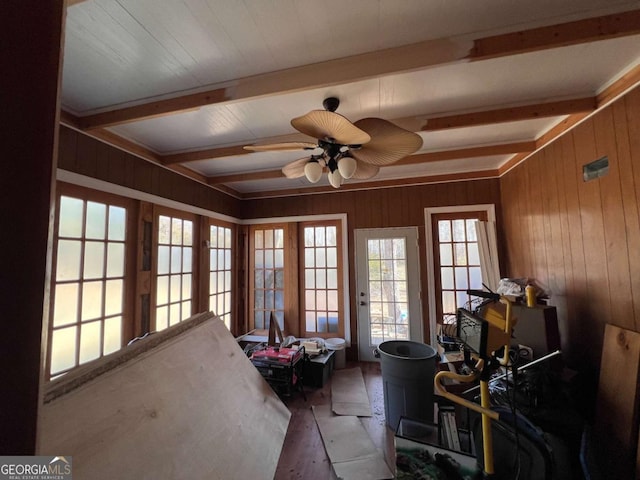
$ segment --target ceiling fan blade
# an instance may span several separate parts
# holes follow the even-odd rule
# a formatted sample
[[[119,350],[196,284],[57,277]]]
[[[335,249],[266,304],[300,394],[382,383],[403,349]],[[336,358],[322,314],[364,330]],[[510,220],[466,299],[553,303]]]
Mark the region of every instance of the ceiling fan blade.
[[[285,176],[290,179],[300,178],[305,175],[304,170],[306,164],[310,161],[310,157],[306,157],[294,161],[289,163],[282,168],[282,171]]]
[[[364,162],[379,166],[391,164],[405,157],[414,153],[422,147],[423,141],[421,136],[397,126],[390,122],[379,118],[366,118],[355,122],[356,126],[366,132],[371,136],[371,141],[365,144],[359,149],[353,149],[351,152],[355,158]]]
[[[242,147],[246,150],[257,152],[272,151],[284,151],[307,150],[312,150],[318,147],[317,144],[308,142],[286,142],[282,143],[277,143],[262,145],[250,145]]]
[[[370,135],[356,126],[343,116],[334,112],[323,110],[314,110],[304,115],[291,120],[291,125],[299,131],[314,138],[325,140],[332,139],[332,143],[337,143],[343,145],[360,145],[369,142],[371,139]]]
[[[357,161],[357,167],[354,175],[350,178],[355,179],[363,180],[371,178],[378,174],[380,167],[372,164],[361,161]]]

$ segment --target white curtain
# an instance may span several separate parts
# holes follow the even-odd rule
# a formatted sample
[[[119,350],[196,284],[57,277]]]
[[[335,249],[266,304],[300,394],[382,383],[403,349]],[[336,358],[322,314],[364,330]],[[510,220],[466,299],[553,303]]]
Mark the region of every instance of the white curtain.
[[[499,285],[500,277],[496,229],[495,222],[485,222],[479,221],[475,223],[480,257],[480,261],[482,277],[483,282],[491,291],[496,292]]]

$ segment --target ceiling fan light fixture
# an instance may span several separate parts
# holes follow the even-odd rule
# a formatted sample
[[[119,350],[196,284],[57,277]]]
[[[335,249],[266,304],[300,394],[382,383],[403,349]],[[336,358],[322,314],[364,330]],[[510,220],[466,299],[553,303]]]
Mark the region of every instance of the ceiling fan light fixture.
[[[355,174],[357,167],[357,161],[353,157],[347,156],[343,156],[338,162],[338,170],[341,176],[345,179],[350,179]]]
[[[340,173],[337,169],[333,171],[328,173],[328,179],[330,184],[336,189],[340,187],[342,183],[343,179],[343,178]]]
[[[317,183],[320,179],[322,175],[323,168],[317,160],[313,159],[306,164],[304,168],[304,174],[309,182],[313,183]]]

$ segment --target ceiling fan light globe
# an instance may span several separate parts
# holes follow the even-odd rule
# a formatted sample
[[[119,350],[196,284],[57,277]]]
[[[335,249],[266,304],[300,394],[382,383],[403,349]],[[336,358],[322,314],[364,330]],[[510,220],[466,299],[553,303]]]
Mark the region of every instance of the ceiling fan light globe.
[[[352,157],[342,157],[338,162],[338,170],[340,174],[344,179],[348,179],[352,178],[356,171],[357,167],[357,161]]]
[[[308,181],[312,183],[316,183],[321,179],[323,169],[321,165],[316,161],[311,161],[305,165],[304,169],[304,173]]]
[[[343,178],[340,173],[339,170],[335,170],[332,172],[328,173],[328,178],[329,182],[334,188],[338,188],[341,186]]]

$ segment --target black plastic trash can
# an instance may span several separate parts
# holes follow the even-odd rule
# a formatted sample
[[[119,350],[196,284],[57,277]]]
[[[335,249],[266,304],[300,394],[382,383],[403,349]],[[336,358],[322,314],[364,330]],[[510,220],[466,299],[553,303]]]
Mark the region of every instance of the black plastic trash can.
[[[395,431],[402,416],[425,422],[432,423],[434,419],[433,383],[435,374],[436,350],[429,345],[411,341],[395,340],[381,343],[377,349],[381,364],[386,424]]]

